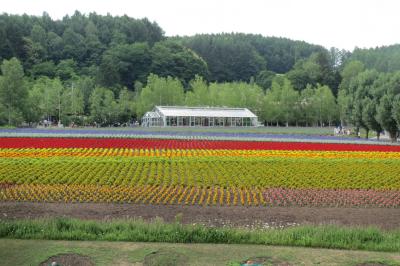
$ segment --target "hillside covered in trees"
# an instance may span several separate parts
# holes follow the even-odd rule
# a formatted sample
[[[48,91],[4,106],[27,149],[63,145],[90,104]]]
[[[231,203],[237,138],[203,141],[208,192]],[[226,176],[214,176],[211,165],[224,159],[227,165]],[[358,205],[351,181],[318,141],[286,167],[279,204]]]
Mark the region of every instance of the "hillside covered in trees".
[[[95,13],[84,15],[77,11],[73,16],[66,16],[61,20],[54,20],[46,13],[39,17],[24,15],[0,14],[0,125],[35,124],[45,119],[54,123],[71,124],[94,124],[103,126],[128,123],[138,119],[155,105],[201,105],[247,107],[256,112],[265,124],[284,125],[331,125],[340,123],[375,131],[388,130],[394,139],[398,133],[400,121],[400,45],[368,49],[356,49],[352,52],[332,48],[328,50],[321,46],[288,39],[249,34],[229,33],[166,37],[158,24],[147,19],[136,19],[125,16],[99,15]]]

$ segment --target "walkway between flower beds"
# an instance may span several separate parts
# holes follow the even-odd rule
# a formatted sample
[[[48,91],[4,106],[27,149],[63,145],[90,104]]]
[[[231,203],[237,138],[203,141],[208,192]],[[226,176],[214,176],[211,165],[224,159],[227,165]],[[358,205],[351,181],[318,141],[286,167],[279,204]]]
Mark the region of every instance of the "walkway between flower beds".
[[[46,203],[0,202],[0,214],[3,219],[48,217],[57,217],[64,216],[83,219],[98,219],[141,218],[148,220],[160,217],[167,222],[174,222],[177,214],[182,214],[182,222],[186,224],[198,223],[213,226],[235,226],[268,228],[273,227],[284,227],[308,224],[334,224],[352,226],[377,226],[384,229],[395,229],[399,227],[400,215],[400,208],[330,208],[308,207],[245,207],[239,206],[231,207],[211,206],[207,207],[199,206],[164,205],[124,204],[90,203]]]

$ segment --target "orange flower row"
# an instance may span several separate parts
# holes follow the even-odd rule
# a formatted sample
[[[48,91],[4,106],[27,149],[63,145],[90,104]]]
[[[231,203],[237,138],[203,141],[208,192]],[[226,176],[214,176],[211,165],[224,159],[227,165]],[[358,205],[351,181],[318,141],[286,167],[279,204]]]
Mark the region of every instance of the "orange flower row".
[[[141,185],[135,187],[115,186],[81,185],[41,185],[11,185],[0,189],[0,201],[58,202],[102,202],[125,203],[162,204],[194,205],[257,206],[326,206],[365,207],[372,206],[377,207],[396,208],[400,207],[400,191],[358,190],[329,190],[307,189],[281,189],[277,188],[265,189],[253,188],[219,187],[175,186]]]

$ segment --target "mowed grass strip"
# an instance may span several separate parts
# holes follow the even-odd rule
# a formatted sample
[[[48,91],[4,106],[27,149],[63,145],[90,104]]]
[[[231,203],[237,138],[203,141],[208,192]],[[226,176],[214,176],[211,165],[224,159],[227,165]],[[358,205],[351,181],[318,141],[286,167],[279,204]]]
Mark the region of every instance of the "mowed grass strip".
[[[320,249],[312,248],[268,246],[264,245],[208,244],[182,244],[160,243],[92,241],[68,241],[0,239],[0,255],[2,265],[18,265],[22,266],[37,265],[50,257],[60,254],[79,254],[90,258],[97,266],[120,265],[166,265],[173,265],[177,266],[188,265],[220,265],[239,266],[241,262],[254,258],[265,258],[267,266],[276,263],[295,265],[329,265],[352,266],[363,263],[374,263],[378,265],[400,265],[400,257],[398,253]]]

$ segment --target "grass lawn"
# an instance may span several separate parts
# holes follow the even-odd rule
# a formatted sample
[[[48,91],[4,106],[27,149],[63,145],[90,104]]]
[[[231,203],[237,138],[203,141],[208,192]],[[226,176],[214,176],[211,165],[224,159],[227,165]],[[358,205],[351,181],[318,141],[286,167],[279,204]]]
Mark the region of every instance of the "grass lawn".
[[[135,242],[71,241],[27,240],[0,239],[0,265],[37,265],[52,256],[62,253],[75,253],[88,256],[98,265],[232,265],[239,265],[243,261],[250,258],[264,257],[266,262],[262,265],[271,265],[285,262],[294,265],[354,265],[367,262],[383,263],[381,265],[400,265],[400,257],[399,253],[376,252],[305,248],[283,247],[257,245],[197,244],[142,243]]]

